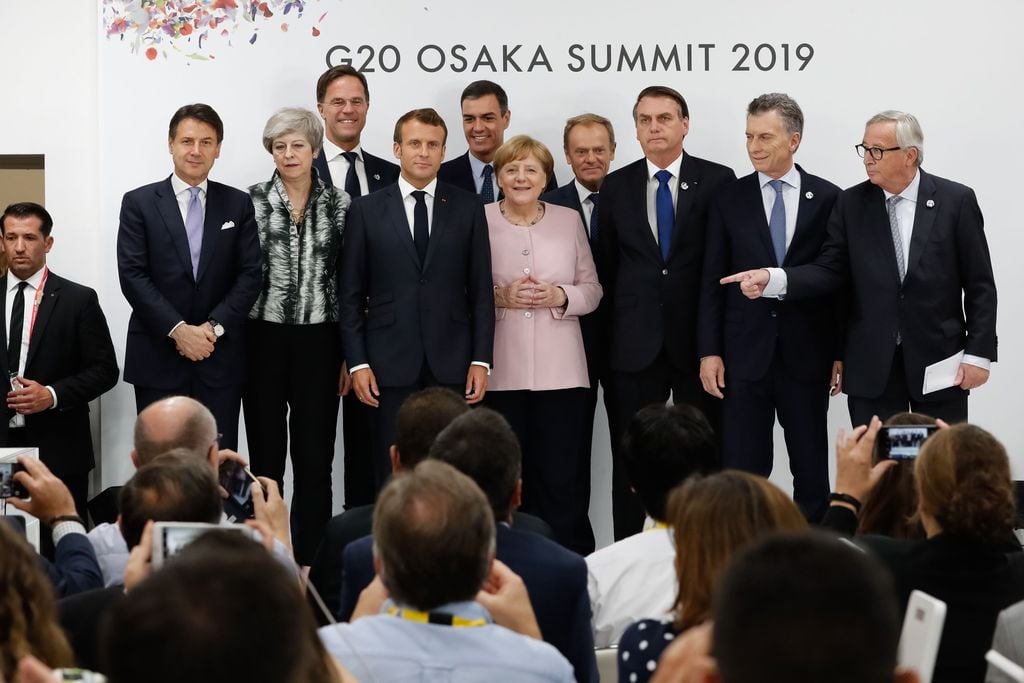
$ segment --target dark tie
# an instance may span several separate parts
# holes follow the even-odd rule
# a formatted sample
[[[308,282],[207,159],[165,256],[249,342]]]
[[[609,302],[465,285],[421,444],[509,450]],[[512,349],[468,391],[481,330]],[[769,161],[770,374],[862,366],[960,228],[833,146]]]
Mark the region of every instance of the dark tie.
[[[24,291],[28,283],[23,281],[18,283],[17,290],[12,306],[7,352],[8,356],[8,367],[9,373],[15,373],[19,371],[25,308],[24,299]]]
[[[672,200],[672,194],[668,184],[673,174],[666,170],[661,170],[654,174],[659,183],[656,194],[656,213],[659,245],[661,254],[664,261],[668,261],[674,223],[674,208]]]
[[[349,164],[345,179],[344,190],[353,198],[361,196],[361,190],[358,176],[356,170],[356,160],[359,156],[354,152],[342,152],[341,155],[346,159]]]
[[[493,167],[489,164],[484,166],[483,173],[483,181],[480,194],[482,202],[486,204],[494,202],[495,200],[492,175],[493,177]]]
[[[595,192],[590,194],[588,198],[592,205],[592,209],[590,217],[590,237],[591,241],[595,241],[597,239],[598,231],[598,220],[599,198],[599,194]]]
[[[786,253],[786,214],[782,191],[784,183],[781,179],[769,180],[769,184],[775,192],[775,200],[771,211],[769,223],[770,234],[776,258],[776,265],[781,267]]]
[[[411,192],[411,194],[415,200],[413,233],[415,246],[419,257],[421,266],[424,265],[427,251],[429,237],[427,209],[425,201],[425,192],[421,190]]]

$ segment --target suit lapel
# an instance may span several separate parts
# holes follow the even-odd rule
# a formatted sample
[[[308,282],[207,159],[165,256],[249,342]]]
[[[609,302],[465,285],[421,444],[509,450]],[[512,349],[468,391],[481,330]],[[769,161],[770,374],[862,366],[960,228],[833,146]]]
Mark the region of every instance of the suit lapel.
[[[0,368],[3,368],[4,372],[3,376],[7,376],[9,372],[7,358],[7,353],[9,329],[6,314],[6,305],[7,291],[9,284],[9,277],[0,277],[0,283],[2,283],[2,291],[0,291],[0,325],[2,325],[3,331],[2,337],[3,341],[3,347],[0,351]]]
[[[646,230],[641,230],[644,234],[641,238],[647,246],[650,253],[658,262],[662,261],[659,245],[655,236],[657,232],[657,226],[651,224],[648,212],[648,186],[649,178],[646,158],[641,158],[636,164],[636,170],[633,182],[639,202],[639,212],[644,218],[642,225],[646,226]],[[678,202],[677,200],[676,221],[678,226],[679,215]]]
[[[669,255],[670,261],[680,247],[684,230],[688,222],[689,214],[692,204],[691,193],[696,192],[701,178],[700,168],[689,155],[684,152],[678,174],[678,184],[675,217],[672,240]]]
[[[313,160],[313,166],[317,171],[321,180],[328,186],[333,186],[332,177],[327,163],[325,151],[322,148],[320,152]]]
[[[919,261],[929,239],[934,224],[936,213],[935,207],[937,202],[935,198],[936,190],[935,184],[930,176],[921,170],[915,214],[914,223],[912,230],[908,259],[906,276],[910,277]]]
[[[424,272],[428,269],[443,237],[448,221],[448,193],[438,182],[435,193],[433,207],[433,212],[425,262],[422,268]]]
[[[786,254],[788,261],[788,256],[806,235],[810,229],[810,224],[815,213],[812,209],[812,202],[816,201],[818,186],[814,179],[808,176],[799,165],[795,165],[800,175],[800,195],[798,199],[798,207],[797,218],[793,236]]]
[[[384,223],[388,223],[396,233],[396,237],[405,248],[410,257],[419,269],[422,265],[419,259],[412,236],[412,227],[408,221],[402,196],[397,183],[389,186],[380,191],[387,193],[387,200],[385,204],[385,215],[381,217]]]
[[[158,208],[175,248],[177,254],[189,276],[192,277],[192,268],[190,251],[186,231],[177,200],[170,182],[170,177],[156,190]]]
[[[204,229],[196,280],[200,281],[214,256],[216,251],[225,217],[221,195],[221,188],[218,183],[208,182],[205,209]]]
[[[884,193],[880,187],[873,185],[868,190],[868,199],[865,203],[864,210],[864,217],[862,223],[876,233],[871,242],[885,246],[880,249],[883,253],[881,257],[885,264],[885,269],[890,271],[890,276],[895,283],[897,287],[901,286],[892,233],[887,210]]]
[[[50,272],[46,279],[43,290],[43,295],[36,313],[34,324],[31,330],[31,336],[25,364],[27,374],[35,356],[57,303],[61,286],[61,279]]]
[[[748,184],[741,195],[750,198],[750,202],[743,207],[745,214],[743,223],[751,226],[756,233],[756,238],[761,245],[763,253],[764,263],[771,263],[777,266],[775,252],[771,239],[769,223],[765,215],[764,202],[759,176],[756,171],[740,181]]]

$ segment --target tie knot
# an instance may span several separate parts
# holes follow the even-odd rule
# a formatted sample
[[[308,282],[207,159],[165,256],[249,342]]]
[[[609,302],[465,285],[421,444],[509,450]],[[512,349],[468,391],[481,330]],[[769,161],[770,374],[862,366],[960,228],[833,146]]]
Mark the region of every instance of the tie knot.
[[[902,197],[898,195],[893,195],[886,199],[886,202],[889,208],[893,207],[902,200]]]
[[[190,187],[188,188],[190,195],[190,199],[194,200],[194,199],[198,198],[200,191],[201,191],[199,187]]]
[[[489,164],[485,164],[482,171],[482,176],[485,178],[489,177],[493,175],[493,167]]]
[[[20,294],[22,294],[29,283],[26,281],[20,281],[17,285],[19,295]]]
[[[671,172],[663,169],[655,173],[655,177],[661,185],[666,185],[672,176]]]
[[[354,164],[358,156],[356,152],[352,151],[346,152],[341,152],[341,156],[345,158],[348,163]]]
[[[589,195],[588,198],[592,205],[597,206],[599,201],[599,193],[595,192]]]
[[[425,195],[425,191],[421,190],[415,190],[411,192],[411,195],[417,203],[424,202]]]
[[[785,185],[784,181],[780,179],[770,180],[768,183],[777,194],[781,194]]]

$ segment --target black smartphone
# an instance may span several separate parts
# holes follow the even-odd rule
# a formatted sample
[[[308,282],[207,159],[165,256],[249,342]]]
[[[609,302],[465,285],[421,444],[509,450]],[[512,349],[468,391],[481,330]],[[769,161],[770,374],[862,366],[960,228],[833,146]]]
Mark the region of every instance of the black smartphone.
[[[233,460],[227,460],[219,467],[219,483],[227,493],[227,498],[223,499],[223,506],[225,514],[230,521],[240,522],[254,517],[254,506],[251,491],[251,485],[259,484],[247,467]]]
[[[899,461],[912,460],[916,458],[922,445],[929,436],[937,430],[937,425],[903,425],[899,426],[884,426],[879,430],[876,440],[876,446],[879,460],[888,459]]]
[[[4,498],[15,497],[25,499],[29,498],[28,492],[18,481],[14,479],[13,475],[18,472],[24,471],[25,468],[19,463],[15,462],[8,462],[4,463],[0,463],[0,498]]]

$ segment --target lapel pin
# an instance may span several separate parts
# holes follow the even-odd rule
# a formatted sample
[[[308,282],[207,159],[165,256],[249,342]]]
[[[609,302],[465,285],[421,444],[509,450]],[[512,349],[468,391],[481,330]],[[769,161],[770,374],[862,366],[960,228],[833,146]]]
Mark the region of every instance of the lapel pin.
[[[928,208],[932,208],[936,205],[935,204],[934,200],[931,199],[927,200],[926,205]]]
[[[805,194],[805,198],[808,199],[813,199],[814,197],[814,193],[810,191],[807,191]]]
[[[380,175],[378,174],[374,174],[374,176],[373,176],[375,180],[380,180]]]
[[[688,190],[689,186],[687,182],[686,183],[685,181],[680,183],[680,187],[683,191]]]

